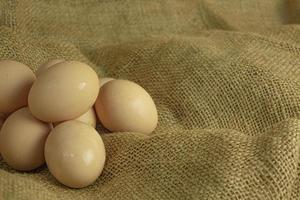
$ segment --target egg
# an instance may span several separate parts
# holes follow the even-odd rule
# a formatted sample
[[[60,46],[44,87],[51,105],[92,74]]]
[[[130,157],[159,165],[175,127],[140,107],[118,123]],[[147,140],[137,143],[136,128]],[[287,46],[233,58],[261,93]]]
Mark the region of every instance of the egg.
[[[1,113],[0,114],[0,132],[1,130],[1,129],[6,118],[6,115],[5,115]],[[1,154],[1,145],[0,148],[0,161],[2,159]]]
[[[27,107],[18,110],[10,115],[5,121],[2,127],[0,134],[0,139],[1,153],[4,160],[9,165],[13,168],[17,170],[25,171],[29,171],[34,169],[40,166],[45,162],[44,155],[44,148],[47,137],[50,131],[50,125],[46,123],[40,121],[32,116],[32,115]]]
[[[4,122],[7,117],[5,114],[1,113],[0,114],[0,131],[1,129],[1,128]]]
[[[69,120],[76,118],[88,111],[93,105],[99,93],[99,81],[98,76],[92,68],[83,63],[75,61],[67,61],[65,62],[59,63],[49,68],[45,72],[40,74],[34,83],[29,93],[28,102],[29,107],[33,115],[39,119],[46,122],[57,122]]]
[[[60,124],[52,130],[46,142],[45,149],[45,157],[47,165],[51,173],[58,181],[67,186],[73,188],[80,188],[85,187],[93,183],[101,175],[105,162],[105,149],[103,141],[97,131],[92,127],[84,123],[75,120],[71,120]]]
[[[94,108],[90,108],[88,111],[79,117],[74,120],[76,120],[84,123],[95,128],[96,126],[96,118],[97,118],[95,113]]]
[[[6,117],[7,116],[1,113],[0,114],[0,132],[1,130],[1,129],[5,121]]]
[[[21,63],[15,61],[7,60],[2,60],[0,63],[0,95],[0,113],[8,114],[18,109],[27,105],[27,100],[29,91],[32,85],[35,80],[35,76],[31,69],[25,65]]]
[[[75,120],[82,122],[86,124],[95,128],[96,128],[96,120],[97,118],[95,113],[94,108],[90,108],[87,112],[80,116],[74,119]],[[55,123],[54,126],[56,126],[61,123],[63,122],[57,122],[59,123]]]
[[[100,81],[100,88],[106,83],[110,81],[115,80],[116,79],[105,77],[107,78],[101,78]]]
[[[40,66],[36,72],[36,76],[38,76],[52,66],[58,63],[64,62],[66,60],[62,59],[53,59],[51,60],[46,62],[41,65]]]
[[[126,80],[112,80],[102,86],[99,95],[95,104],[96,113],[99,119],[106,128],[113,132],[138,132],[142,133],[149,134],[156,128],[158,121],[158,116],[156,107],[150,95],[140,86],[133,82]]]

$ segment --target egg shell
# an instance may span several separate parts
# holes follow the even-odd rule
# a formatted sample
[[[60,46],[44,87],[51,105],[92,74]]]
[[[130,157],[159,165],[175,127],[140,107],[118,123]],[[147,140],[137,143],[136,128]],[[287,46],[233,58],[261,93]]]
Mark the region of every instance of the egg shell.
[[[34,169],[40,166],[45,162],[44,155],[44,147],[46,139],[50,131],[50,125],[39,120],[33,117],[28,108],[26,107],[18,110],[10,115],[5,121],[2,127],[0,134],[0,139],[1,153],[4,160],[9,165],[13,168],[17,170],[25,171],[29,171]]]
[[[6,115],[5,115],[1,113],[0,114],[0,132],[6,118]],[[1,154],[1,145],[0,148],[0,161],[2,159]]]
[[[103,78],[101,78],[100,81],[100,88],[105,84],[110,81],[115,80],[115,79],[107,77]]]
[[[94,110],[94,108],[90,108],[88,111],[79,117],[74,120],[76,120],[84,123],[95,128],[96,126],[96,118],[97,120],[96,114]]]
[[[45,149],[45,157],[47,165],[51,173],[58,181],[67,186],[73,188],[80,188],[85,187],[93,183],[100,175],[103,169],[105,162],[105,149],[103,141],[97,131],[92,127],[78,121],[72,120],[60,124],[52,130],[46,142]]]
[[[8,115],[4,114],[0,113],[0,131],[2,126],[3,125],[5,120],[6,120],[7,116]]]
[[[113,132],[138,132],[142,133],[149,134],[156,128],[158,120],[158,116],[156,107],[151,97],[142,87],[135,83],[127,80],[112,80],[107,83],[101,87],[99,95],[95,104],[96,113],[99,119],[106,128]]]
[[[1,129],[1,128],[4,122],[7,117],[8,116],[2,113],[0,113],[0,131]]]
[[[97,118],[95,113],[94,108],[90,108],[87,112],[77,118],[76,118],[72,120],[76,120],[84,123],[95,128],[96,128],[96,124]],[[57,122],[59,123],[55,123],[54,126],[56,126],[61,123],[64,123],[62,122]]]
[[[53,59],[51,60],[50,60],[46,62],[39,66],[39,67],[35,74],[37,75],[35,76],[38,76],[49,68],[54,65],[65,61],[64,59]]]
[[[83,63],[75,61],[69,61],[56,64],[40,75],[34,83],[29,93],[28,102],[29,107],[33,115],[39,119],[46,122],[57,122],[69,120],[76,118],[88,111],[93,105],[99,93],[99,81],[98,76],[92,68]]]
[[[15,61],[7,60],[2,60],[0,63],[0,94],[1,92],[0,99],[0,113],[8,114],[13,112],[27,105],[27,100],[29,91],[32,85],[35,80],[35,76],[31,69],[27,66],[21,63]]]

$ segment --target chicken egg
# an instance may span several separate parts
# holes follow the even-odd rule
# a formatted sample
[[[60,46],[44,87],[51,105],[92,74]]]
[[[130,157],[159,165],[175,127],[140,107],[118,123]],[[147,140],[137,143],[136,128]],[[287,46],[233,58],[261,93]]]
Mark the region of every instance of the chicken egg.
[[[100,81],[100,88],[105,84],[110,81],[114,80],[116,79],[105,77],[107,78],[101,78]]]
[[[96,112],[99,119],[106,128],[113,132],[138,132],[142,133],[149,134],[156,128],[158,120],[158,116],[156,107],[150,95],[140,86],[133,82],[126,80],[112,80],[107,83],[101,87],[100,92],[95,105]]]
[[[46,62],[41,65],[40,66],[36,72],[36,76],[38,76],[52,66],[58,63],[64,62],[66,60],[62,59],[53,59],[51,60]]]
[[[2,60],[0,63],[0,94],[1,92],[0,99],[0,113],[8,114],[18,109],[27,105],[27,100],[29,91],[35,79],[35,75],[30,68],[23,64],[15,61],[7,60]]]
[[[99,93],[99,81],[98,76],[92,68],[83,63],[75,61],[66,61],[54,65],[44,72],[40,74],[34,83],[29,93],[28,102],[29,107],[33,115],[39,119],[46,122],[57,122],[69,120],[76,118],[88,111],[93,105]]]
[[[6,115],[1,113],[0,114],[0,131],[1,129],[1,128],[6,118]]]
[[[27,106],[16,111],[9,116],[5,121],[1,129],[0,135],[0,139],[1,153],[4,160],[9,165],[13,168],[17,170],[25,171],[29,171],[34,169],[40,166],[45,162],[44,155],[44,147],[46,139],[50,131],[50,125],[39,120],[33,117]]]
[[[95,128],[96,126],[96,118],[97,118],[95,113],[94,108],[90,108],[88,111],[79,117],[73,120],[76,120],[84,123]]]
[[[84,123],[95,128],[96,128],[96,124],[97,118],[95,113],[94,108],[90,108],[87,112],[80,116],[72,120],[76,120]],[[62,122],[57,122],[59,123],[55,123],[52,125],[56,126],[61,123],[64,123]]]
[[[0,132],[1,130],[1,129],[6,118],[6,115],[5,115],[1,113],[0,114]],[[1,144],[0,147],[0,161],[2,159],[1,154]]]
[[[92,127],[84,123],[75,120],[71,120],[60,124],[52,130],[46,142],[45,149],[45,157],[47,165],[51,173],[58,181],[67,186],[73,188],[80,188],[85,187],[93,183],[100,175],[103,169],[105,162],[105,149],[103,141],[97,131]]]

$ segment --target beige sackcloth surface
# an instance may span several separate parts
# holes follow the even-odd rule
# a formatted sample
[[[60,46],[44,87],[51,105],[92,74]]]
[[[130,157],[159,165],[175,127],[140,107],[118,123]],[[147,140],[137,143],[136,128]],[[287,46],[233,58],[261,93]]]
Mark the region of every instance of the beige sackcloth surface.
[[[213,0],[58,0],[2,0],[0,4],[0,59],[16,59],[26,64],[34,70],[42,63],[53,58],[64,58],[70,60],[78,60],[89,64],[96,70],[100,77],[112,77],[132,80],[144,87],[152,96],[157,106],[159,114],[159,125],[151,137],[135,133],[119,133],[111,134],[99,125],[98,129],[105,143],[107,154],[107,161],[101,177],[92,185],[83,189],[70,189],[58,183],[50,174],[45,166],[30,173],[22,173],[12,170],[4,162],[0,162],[0,200],[51,200],[120,199],[124,200],[141,199],[207,199],[211,200],[254,199],[274,200],[285,199],[289,200],[300,199],[300,17],[300,2],[296,0],[231,0],[225,1]]]

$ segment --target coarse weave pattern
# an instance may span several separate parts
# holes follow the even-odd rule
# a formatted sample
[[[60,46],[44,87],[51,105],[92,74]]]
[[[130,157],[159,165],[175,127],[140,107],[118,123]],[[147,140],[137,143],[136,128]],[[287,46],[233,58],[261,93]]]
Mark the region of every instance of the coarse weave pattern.
[[[0,0],[0,59],[14,59],[25,63],[35,70],[44,61],[54,58],[62,58],[82,61],[92,66],[102,78],[106,76],[132,80],[145,88],[152,96],[158,108],[159,114],[159,124],[153,135],[147,136],[137,133],[123,133],[109,134],[100,124],[98,128],[104,140],[107,152],[107,161],[102,176],[92,185],[83,189],[70,189],[58,183],[50,174],[45,166],[30,173],[17,172],[8,167],[4,162],[0,162],[0,200],[53,200],[120,199],[124,200],[141,199],[207,199],[214,200],[253,199],[276,200],[282,199],[293,200],[300,199],[300,25],[300,2],[296,0],[151,0]]]

